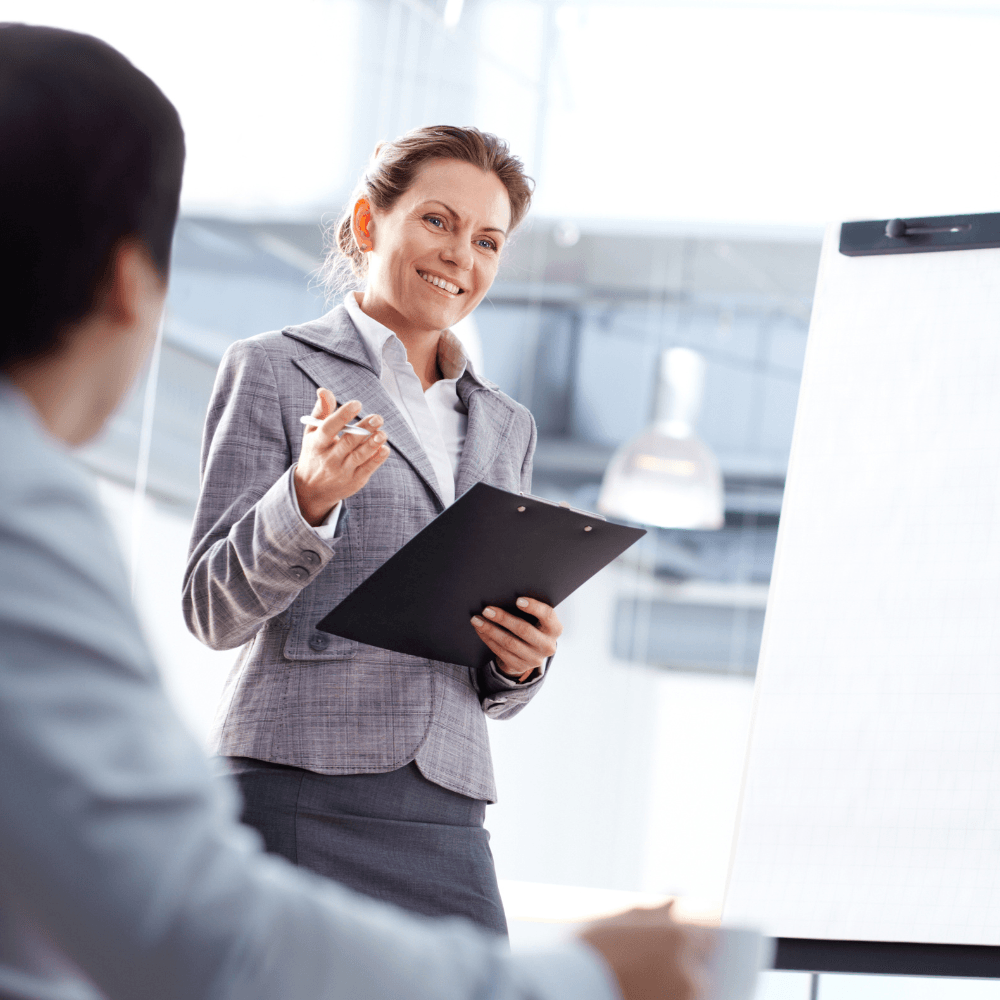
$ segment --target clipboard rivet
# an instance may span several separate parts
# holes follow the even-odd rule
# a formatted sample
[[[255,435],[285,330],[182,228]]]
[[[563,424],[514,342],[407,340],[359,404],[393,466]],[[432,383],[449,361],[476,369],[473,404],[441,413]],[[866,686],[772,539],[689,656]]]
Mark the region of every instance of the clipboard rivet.
[[[517,508],[518,512],[525,512],[526,508],[525,506],[520,506]]]
[[[588,532],[592,531],[592,526],[589,525],[585,526],[583,530],[586,532]]]

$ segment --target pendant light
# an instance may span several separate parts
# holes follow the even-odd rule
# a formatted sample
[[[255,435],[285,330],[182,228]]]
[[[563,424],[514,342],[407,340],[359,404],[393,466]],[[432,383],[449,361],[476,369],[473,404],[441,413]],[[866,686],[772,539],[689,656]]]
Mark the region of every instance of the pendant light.
[[[706,363],[701,354],[686,348],[670,348],[661,353],[654,422],[650,426],[615,452],[606,470],[598,503],[600,512],[616,518],[663,528],[719,529],[724,523],[724,499],[721,473],[715,456],[694,432],[702,401]]]

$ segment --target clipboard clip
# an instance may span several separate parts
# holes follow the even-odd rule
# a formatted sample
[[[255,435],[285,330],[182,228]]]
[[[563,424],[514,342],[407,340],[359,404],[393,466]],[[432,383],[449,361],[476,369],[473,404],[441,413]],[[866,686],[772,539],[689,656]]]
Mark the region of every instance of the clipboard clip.
[[[537,502],[546,504],[550,506],[560,507],[575,513],[591,518],[602,521],[608,520],[603,515],[580,509],[574,508],[567,502],[558,502],[521,491],[518,495]],[[523,508],[518,509],[523,511]]]

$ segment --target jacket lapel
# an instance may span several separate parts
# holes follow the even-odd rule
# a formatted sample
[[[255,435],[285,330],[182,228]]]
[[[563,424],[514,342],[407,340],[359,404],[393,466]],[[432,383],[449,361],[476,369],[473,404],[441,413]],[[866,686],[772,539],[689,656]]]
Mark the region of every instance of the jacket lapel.
[[[456,385],[458,394],[468,412],[468,421],[465,442],[459,462],[456,480],[456,499],[478,482],[483,480],[494,462],[501,445],[506,439],[514,414],[513,408],[495,389],[492,384],[478,379],[468,369]]]
[[[425,453],[396,404],[383,387],[366,347],[345,309],[340,305],[321,319],[282,331],[284,335],[320,349],[321,353],[305,355],[294,359],[294,363],[319,387],[330,388],[339,403],[356,398],[362,403],[362,415],[377,413],[382,415],[389,446],[408,462],[430,490],[440,509],[445,509],[437,478]]]

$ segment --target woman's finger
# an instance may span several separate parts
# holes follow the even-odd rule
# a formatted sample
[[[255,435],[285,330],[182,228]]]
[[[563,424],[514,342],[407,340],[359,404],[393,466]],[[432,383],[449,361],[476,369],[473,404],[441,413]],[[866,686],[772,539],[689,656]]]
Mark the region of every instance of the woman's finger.
[[[482,615],[494,623],[515,634],[528,646],[541,652],[543,656],[553,655],[555,651],[555,641],[544,632],[530,623],[497,607],[489,606],[483,610]]]
[[[317,390],[317,399],[318,411],[313,414],[323,420],[337,409],[337,403],[335,395],[331,390],[322,387]]]
[[[472,623],[479,633],[480,637],[495,655],[498,667],[507,676],[516,677],[519,682],[524,682],[537,670],[544,666],[544,660],[538,662],[536,656],[531,651],[527,657],[516,655],[526,649],[525,645],[508,633],[479,616],[472,617]]]
[[[538,629],[550,636],[557,638],[562,634],[563,628],[554,608],[544,602],[525,596],[517,598],[517,605],[519,609],[527,612],[538,619]]]
[[[366,460],[386,441],[386,433],[378,427],[373,427],[368,435],[364,436],[344,433],[343,438],[347,450],[346,455],[350,456],[356,463]]]
[[[384,432],[375,431],[367,436],[341,433],[330,448],[324,453],[323,458],[328,472],[335,476],[355,476],[357,468],[371,457],[385,441]],[[380,435],[382,440],[375,441]]]
[[[333,412],[326,416],[321,427],[317,428],[314,443],[319,446],[331,447],[336,444],[338,436],[343,429],[361,411],[361,403],[355,399],[342,405]]]
[[[388,457],[390,453],[390,448],[384,444],[372,456],[356,468],[354,473],[355,477],[360,477],[365,484],[368,479],[384,462]]]
[[[310,415],[319,420],[323,420],[336,409],[336,400],[334,395],[330,390],[318,387],[313,408]],[[307,435],[315,433],[318,428],[314,426],[307,426],[304,432]]]
[[[512,673],[529,672],[542,666],[546,658],[540,652],[527,645],[524,641],[503,629],[478,616],[474,616],[471,620],[480,637],[492,651],[503,658],[507,672]]]
[[[378,414],[371,414],[356,425],[361,428],[370,431],[368,436],[355,435],[346,433],[342,436],[348,440],[352,451],[372,444],[376,436],[381,432],[382,439],[380,443],[384,443],[387,436],[382,428],[384,423],[382,416]]]
[[[379,414],[372,414],[354,426],[369,431],[367,435],[348,433],[343,434],[343,442],[351,451],[370,443],[373,437],[379,430],[384,422]]]
[[[354,425],[369,431],[368,435],[341,432],[335,446],[336,450],[335,455],[342,460],[354,455],[356,461],[364,460],[361,456],[365,455],[365,449],[370,447],[383,422],[382,417],[377,414],[373,414]],[[385,438],[384,432],[382,438],[383,442]]]
[[[482,611],[483,616],[518,636],[531,648],[546,658],[553,655],[556,651],[557,639],[562,630],[561,624],[551,608],[541,602],[533,601],[534,610],[546,609],[551,614],[546,624],[547,630],[541,627],[541,620],[538,627],[515,615],[511,614],[498,607],[490,606]],[[519,602],[528,600],[523,598]]]
[[[386,441],[386,436],[384,432],[378,431],[369,437],[361,439],[359,443],[354,444],[344,458],[345,466],[355,471],[377,454]]]

